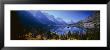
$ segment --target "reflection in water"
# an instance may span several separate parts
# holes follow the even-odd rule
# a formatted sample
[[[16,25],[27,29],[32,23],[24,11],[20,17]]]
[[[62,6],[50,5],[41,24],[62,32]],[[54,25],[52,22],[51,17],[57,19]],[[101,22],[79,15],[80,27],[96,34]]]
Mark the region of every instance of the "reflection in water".
[[[56,26],[53,28],[49,30],[52,32],[57,32],[55,33],[61,34],[68,33],[70,31],[72,33],[85,33],[85,29],[83,28],[78,27],[66,26]]]

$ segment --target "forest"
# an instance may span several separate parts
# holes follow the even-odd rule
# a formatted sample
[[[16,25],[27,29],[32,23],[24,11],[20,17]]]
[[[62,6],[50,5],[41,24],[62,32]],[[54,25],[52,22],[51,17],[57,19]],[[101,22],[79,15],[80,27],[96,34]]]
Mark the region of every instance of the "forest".
[[[30,12],[24,11],[11,11],[11,20],[12,18],[11,23],[11,40],[100,40],[100,11],[94,11],[91,13],[92,14],[86,17],[82,20],[77,21],[79,22],[73,22],[72,19],[70,23],[66,23],[69,21],[66,22],[64,19],[60,18],[55,18],[54,15],[50,15],[49,13],[44,13],[40,11],[35,12],[37,14],[34,14],[34,16],[30,13],[32,13],[34,12],[29,13]],[[34,17],[35,15],[35,19]]]

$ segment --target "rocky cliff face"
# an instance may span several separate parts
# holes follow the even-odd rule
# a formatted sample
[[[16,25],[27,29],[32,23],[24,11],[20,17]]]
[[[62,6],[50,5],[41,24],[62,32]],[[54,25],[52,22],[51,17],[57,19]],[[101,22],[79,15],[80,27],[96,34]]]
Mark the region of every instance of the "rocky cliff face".
[[[91,15],[89,16],[85,19],[78,22],[77,25],[82,26],[85,28],[100,28],[100,11],[96,11]]]

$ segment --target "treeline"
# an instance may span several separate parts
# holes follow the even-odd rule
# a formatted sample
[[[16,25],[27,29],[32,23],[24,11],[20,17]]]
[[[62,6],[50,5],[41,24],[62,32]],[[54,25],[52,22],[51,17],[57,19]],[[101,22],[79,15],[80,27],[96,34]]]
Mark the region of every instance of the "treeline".
[[[57,32],[52,32],[48,31],[47,33],[43,33],[39,34],[41,33],[39,32],[35,34],[34,34],[31,32],[26,33],[21,35],[19,35],[19,38],[22,40],[100,40],[100,31],[93,29],[87,29],[85,34],[83,33],[77,33],[79,32],[74,33],[69,31],[68,33],[61,34],[55,33]]]

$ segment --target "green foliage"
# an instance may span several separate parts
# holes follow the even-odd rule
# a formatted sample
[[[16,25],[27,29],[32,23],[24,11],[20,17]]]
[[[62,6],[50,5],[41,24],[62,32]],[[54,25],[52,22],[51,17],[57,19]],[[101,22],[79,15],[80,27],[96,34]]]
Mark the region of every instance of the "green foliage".
[[[21,39],[32,40],[100,40],[100,13],[99,12],[95,12],[94,14],[89,17],[88,17],[84,20],[82,20],[78,22],[75,24],[73,24],[76,25],[78,27],[85,27],[83,25],[86,23],[90,23],[94,24],[95,27],[93,28],[86,28],[86,33],[85,34],[77,32],[75,32],[75,33],[70,31],[66,33],[59,35],[58,33],[49,31],[49,29],[41,28],[36,28],[35,34],[36,33],[35,35],[31,35],[29,34],[29,36],[26,34],[31,33],[33,34],[33,32],[29,31],[27,31],[23,32],[23,35],[20,34],[19,38]],[[26,35],[29,37],[27,37],[23,36]],[[70,26],[73,25],[72,23],[71,25],[68,26]]]
[[[34,35],[33,36],[31,32],[28,33],[23,36],[26,41],[26,39],[29,40],[99,40],[100,38],[100,32],[99,32],[97,28],[97,30],[93,29],[87,29],[86,32],[86,34],[80,33],[76,33],[78,32],[74,33],[70,31],[67,33],[66,33],[59,35],[58,33],[49,31],[48,32],[43,34],[44,33],[40,34],[40,31],[38,32],[39,34]],[[25,37],[25,35],[26,35],[26,36]],[[21,37],[21,36],[20,35],[20,37]]]

